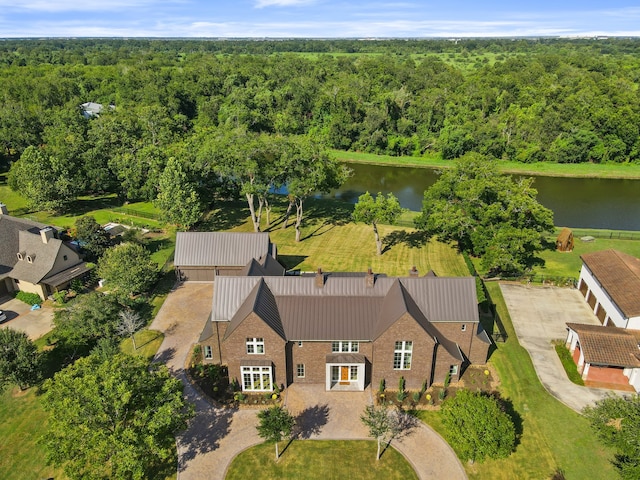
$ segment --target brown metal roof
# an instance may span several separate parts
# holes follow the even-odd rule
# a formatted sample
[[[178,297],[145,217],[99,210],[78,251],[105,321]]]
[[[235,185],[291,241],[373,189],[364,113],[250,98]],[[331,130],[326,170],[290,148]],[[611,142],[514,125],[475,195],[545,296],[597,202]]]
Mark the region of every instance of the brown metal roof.
[[[175,267],[204,266],[245,266],[252,259],[257,259],[270,252],[270,242],[268,233],[215,232],[214,232],[177,232],[174,262]]]
[[[625,367],[640,367],[640,361],[638,357],[640,350],[638,346],[639,336],[625,329],[614,327],[608,327],[597,325],[588,325],[576,323],[567,323],[567,327],[576,332],[579,340],[581,350],[587,363],[598,365]]]
[[[361,354],[351,353],[334,353],[326,355],[326,363],[345,364],[361,364],[365,363],[365,356]]]
[[[618,307],[627,318],[640,316],[640,259],[616,250],[605,250],[596,252],[584,254],[580,257],[584,263]]]

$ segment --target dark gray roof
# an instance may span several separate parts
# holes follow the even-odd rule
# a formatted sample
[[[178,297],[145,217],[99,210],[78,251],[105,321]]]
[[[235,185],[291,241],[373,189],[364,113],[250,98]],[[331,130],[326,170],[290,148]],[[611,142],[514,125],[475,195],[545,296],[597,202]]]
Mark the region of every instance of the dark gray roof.
[[[270,243],[268,233],[213,232],[177,232],[174,261],[175,267],[204,266],[236,266],[241,267],[246,265],[252,259],[258,259],[264,255],[270,253]]]
[[[0,214],[0,278],[9,273],[13,267],[18,261],[17,254],[20,250],[19,245],[19,232],[26,231],[39,236],[39,231],[47,226],[46,225],[31,221],[6,215]]]
[[[347,364],[361,364],[366,362],[365,356],[361,354],[351,353],[334,353],[326,355],[326,363]]]
[[[433,323],[441,321],[461,321],[472,322],[478,320],[475,280],[471,278],[421,277],[413,278],[395,278],[379,277],[373,287],[367,287],[364,277],[352,277],[328,276],[323,287],[317,287],[313,277],[287,276],[283,277],[218,277],[215,284],[212,313],[212,320],[232,322],[227,330],[227,336],[253,311],[257,314],[284,338],[295,341],[314,340],[372,340],[376,338],[405,313],[409,313],[435,341],[440,342],[456,359],[461,355],[455,343],[447,341]],[[440,302],[446,302],[452,305],[436,305]]]
[[[42,283],[56,287],[60,285],[64,284],[87,273],[90,269],[87,264],[84,262],[73,266],[53,275],[47,277],[42,280]]]

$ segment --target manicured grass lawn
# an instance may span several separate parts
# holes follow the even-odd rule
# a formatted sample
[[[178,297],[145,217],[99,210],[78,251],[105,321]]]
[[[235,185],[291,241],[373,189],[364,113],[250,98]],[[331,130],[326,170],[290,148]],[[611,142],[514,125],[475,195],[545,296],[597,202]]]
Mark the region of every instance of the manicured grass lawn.
[[[418,479],[412,468],[402,455],[392,448],[386,450],[379,461],[375,461],[376,449],[376,442],[363,440],[359,441],[331,441],[307,440],[305,441],[293,441],[282,455],[277,463],[274,460],[275,451],[273,443],[260,444],[243,452],[234,459],[227,473],[226,480],[243,480],[251,478],[270,479],[282,479],[329,480],[333,479],[366,480],[378,479],[383,480],[401,480]],[[282,442],[281,449],[286,444]]]
[[[638,240],[623,240],[603,238],[597,238],[590,242],[582,242],[579,237],[586,235],[603,234],[611,233],[614,237],[617,232],[605,230],[591,230],[581,229],[574,232],[574,250],[571,252],[559,252],[555,250],[547,250],[541,253],[540,257],[545,260],[545,266],[533,269],[536,274],[578,278],[582,263],[580,255],[591,252],[609,249],[615,249],[636,257],[640,257],[640,233],[636,232]],[[628,234],[631,232],[620,232]],[[555,238],[550,239],[555,241]]]
[[[453,244],[445,244],[432,240],[425,244],[422,239],[422,235],[408,227],[380,225],[379,230],[381,238],[385,239],[386,248],[382,256],[377,256],[373,229],[370,225],[350,223],[350,214],[354,205],[330,201],[318,201],[312,199],[305,203],[307,214],[303,222],[301,242],[295,243],[295,231],[291,220],[287,229],[282,229],[282,210],[273,208],[271,228],[267,228],[263,220],[263,231],[269,232],[272,240],[277,246],[279,260],[289,269],[298,269],[304,271],[314,271],[319,267],[326,271],[366,271],[369,266],[376,272],[405,276],[414,264],[422,275],[432,269],[440,276],[461,276],[470,275],[462,257]],[[243,216],[239,215],[234,231],[252,231],[252,226],[246,217],[248,209]]]
[[[28,480],[44,478],[53,478],[60,479],[65,478],[61,472],[46,465],[44,449],[36,443],[44,431],[47,421],[47,415],[41,407],[36,388],[32,388],[14,397],[11,387],[0,396],[0,477],[4,480]]]
[[[158,350],[164,338],[164,334],[155,330],[143,329],[135,333],[135,337],[137,349],[134,349],[132,341],[130,337],[125,338],[122,342],[120,346],[121,351],[130,355],[142,356],[148,360],[151,360]]]
[[[640,179],[640,164],[556,164],[543,162],[528,164],[512,161],[499,160],[497,163],[500,170],[506,173],[545,176],[587,177],[602,178],[619,178]],[[349,152],[334,150],[333,155],[338,159],[345,162],[379,164],[383,165],[408,166],[435,168],[448,168],[453,165],[453,161],[442,159],[439,154],[430,154],[424,157],[399,157],[356,152]]]
[[[577,366],[574,362],[572,356],[570,352],[563,343],[559,343],[554,346],[560,360],[566,373],[568,378],[574,383],[581,386],[584,386],[584,382],[582,378],[577,369]]]
[[[499,343],[490,360],[496,369],[501,381],[500,394],[510,400],[522,420],[522,436],[515,452],[507,459],[487,461],[465,466],[469,477],[473,479],[538,479],[551,478],[554,472],[562,470],[568,480],[585,478],[616,479],[617,474],[609,461],[613,453],[598,442],[590,428],[587,420],[549,395],[539,381],[527,352],[518,342],[497,282],[486,285],[496,306],[509,337],[506,343]],[[433,412],[420,412],[418,416],[429,424],[438,414]],[[435,429],[446,437],[440,422],[432,423]]]

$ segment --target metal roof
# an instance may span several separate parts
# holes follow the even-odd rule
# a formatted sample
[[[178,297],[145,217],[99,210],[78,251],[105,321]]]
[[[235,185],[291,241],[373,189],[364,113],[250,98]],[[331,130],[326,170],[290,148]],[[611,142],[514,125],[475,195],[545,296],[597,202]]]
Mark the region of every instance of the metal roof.
[[[625,316],[629,318],[640,316],[640,259],[612,249],[584,254],[580,257],[584,263]]]
[[[432,322],[457,320],[469,322],[478,321],[477,302],[474,279],[434,277],[400,278],[379,277],[373,287],[367,286],[365,277],[353,277],[327,276],[323,287],[317,287],[315,277],[286,276],[282,277],[239,277],[231,276],[216,278],[211,319],[219,321],[231,321],[226,337],[253,311],[285,339],[296,341],[329,340],[356,340],[365,341],[375,339],[405,313],[409,313],[435,341],[439,341],[453,356],[459,357],[460,353],[455,343],[447,341]],[[436,305],[440,302],[446,302],[452,305]]]
[[[270,253],[270,242],[268,233],[213,232],[177,232],[174,262],[175,267],[185,267],[206,266],[210,267],[225,266],[233,266],[244,267],[251,259],[258,259],[264,255]]]

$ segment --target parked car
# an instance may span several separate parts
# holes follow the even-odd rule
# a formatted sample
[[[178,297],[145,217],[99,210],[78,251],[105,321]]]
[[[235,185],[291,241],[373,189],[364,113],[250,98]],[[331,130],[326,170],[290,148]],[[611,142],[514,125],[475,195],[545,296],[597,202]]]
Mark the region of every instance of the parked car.
[[[6,314],[1,310],[0,311],[0,323],[1,323],[7,320]]]

